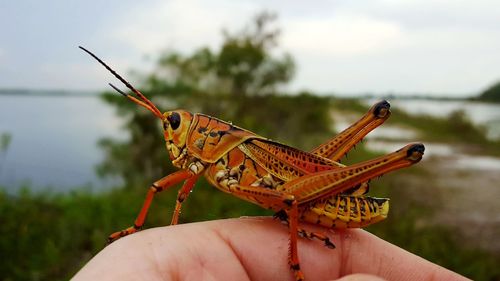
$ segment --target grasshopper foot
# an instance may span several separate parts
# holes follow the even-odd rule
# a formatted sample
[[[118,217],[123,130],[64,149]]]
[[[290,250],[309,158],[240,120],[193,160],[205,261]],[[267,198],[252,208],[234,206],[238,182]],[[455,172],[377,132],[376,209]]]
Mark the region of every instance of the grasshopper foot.
[[[327,236],[325,240],[324,239],[325,246],[329,248],[330,249],[335,249],[336,247],[330,240]]]
[[[294,273],[296,281],[304,281],[305,279],[304,275],[301,270],[300,268],[300,264],[296,263],[297,264],[291,264],[290,266]]]
[[[330,249],[335,249],[335,246],[327,236],[323,234],[314,232],[310,232],[306,230],[299,228],[298,231],[299,236],[305,238],[312,240],[314,238],[324,242],[324,245]]]
[[[108,245],[117,240],[123,237],[136,232],[140,231],[142,228],[143,227],[139,226],[134,225],[134,226],[128,228],[124,230],[116,232],[110,235],[107,240],[107,245]]]
[[[287,213],[283,210],[281,210],[277,212],[273,215],[274,220],[275,219],[279,219],[280,221],[284,221],[288,222],[288,217]]]

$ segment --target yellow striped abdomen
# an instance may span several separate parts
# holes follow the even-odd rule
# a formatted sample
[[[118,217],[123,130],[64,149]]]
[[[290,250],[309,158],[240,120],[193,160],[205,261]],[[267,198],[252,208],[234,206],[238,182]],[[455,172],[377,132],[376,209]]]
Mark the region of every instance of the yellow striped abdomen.
[[[306,206],[300,207],[300,220],[320,225],[331,228],[360,228],[380,221],[386,218],[389,210],[389,199],[383,198],[366,197],[362,196],[337,195],[316,202]]]

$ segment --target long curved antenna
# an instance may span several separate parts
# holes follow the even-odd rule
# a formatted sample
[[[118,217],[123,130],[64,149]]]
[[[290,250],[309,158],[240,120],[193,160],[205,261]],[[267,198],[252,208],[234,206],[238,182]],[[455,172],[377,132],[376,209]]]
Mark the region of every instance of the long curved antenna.
[[[133,87],[130,83],[123,78],[110,67],[107,64],[94,54],[85,48],[81,46],[78,47],[87,53],[95,59],[109,71],[128,88],[139,97],[139,100],[123,92],[114,86],[110,84],[113,88],[123,95],[142,106],[153,112],[158,118],[163,119],[163,116],[160,110],[158,110],[154,104],[148,99],[139,91]]]
[[[163,115],[158,115],[157,112],[152,109],[149,105],[138,99],[126,93],[125,93],[111,83],[108,83],[114,90],[126,97],[135,103],[140,105],[144,107],[155,114],[158,118],[163,119]]]

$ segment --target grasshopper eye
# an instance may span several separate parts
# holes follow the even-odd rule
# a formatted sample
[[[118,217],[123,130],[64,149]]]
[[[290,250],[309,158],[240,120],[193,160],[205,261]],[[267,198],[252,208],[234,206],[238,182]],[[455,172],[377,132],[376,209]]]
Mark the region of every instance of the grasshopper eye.
[[[171,126],[173,130],[175,130],[179,127],[180,123],[180,117],[179,113],[175,112],[172,113],[172,114],[167,117],[167,119]]]

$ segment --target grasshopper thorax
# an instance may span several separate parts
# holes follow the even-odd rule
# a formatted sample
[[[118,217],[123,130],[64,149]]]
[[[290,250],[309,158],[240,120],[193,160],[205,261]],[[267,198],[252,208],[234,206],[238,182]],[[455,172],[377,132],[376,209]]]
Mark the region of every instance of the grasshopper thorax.
[[[186,147],[186,141],[193,116],[190,112],[182,110],[176,110],[174,111],[168,111],[163,114],[163,120],[164,136],[166,143],[167,150],[169,151],[170,157],[173,160],[179,159],[180,157],[184,157],[183,153]]]

